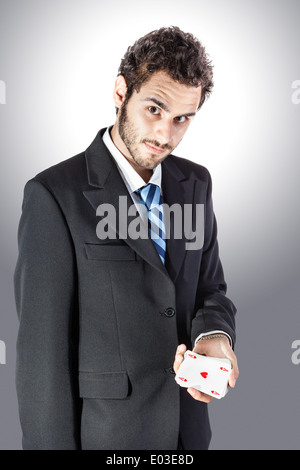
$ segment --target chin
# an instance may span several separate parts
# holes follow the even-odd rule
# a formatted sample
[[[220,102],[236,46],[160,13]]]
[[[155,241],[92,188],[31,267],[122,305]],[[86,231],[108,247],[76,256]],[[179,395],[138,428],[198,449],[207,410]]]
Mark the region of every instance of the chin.
[[[151,170],[153,170],[160,162],[155,161],[152,159],[148,157],[149,158],[140,159],[142,158],[134,158],[135,163],[140,167],[144,169]]]
[[[158,161],[154,161],[147,163],[149,164],[145,163],[142,167],[145,169],[149,170],[153,170],[164,160],[160,160]]]
[[[161,163],[166,159],[169,154],[168,152],[168,154],[162,157],[163,156],[158,156],[154,154],[153,153],[152,158],[148,158],[144,160],[143,165],[144,163],[144,168],[153,170],[154,169]]]

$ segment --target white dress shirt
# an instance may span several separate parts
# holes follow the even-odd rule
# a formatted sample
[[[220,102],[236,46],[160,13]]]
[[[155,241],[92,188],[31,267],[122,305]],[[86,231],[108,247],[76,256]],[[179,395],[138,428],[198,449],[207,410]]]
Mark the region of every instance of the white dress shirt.
[[[118,149],[113,142],[110,133],[110,128],[107,128],[103,136],[103,141],[106,146],[113,157],[115,161],[120,172],[122,178],[134,203],[138,208],[141,201],[139,196],[134,192],[138,189],[142,187],[146,184],[142,177],[138,174],[129,162]],[[159,164],[154,170],[149,182],[155,184],[159,186],[162,193],[161,185],[162,177],[161,163]],[[230,336],[226,333],[219,330],[215,330],[208,333],[204,333],[199,335],[195,341],[195,345],[202,337],[214,334],[225,334],[229,339],[232,346],[232,341]],[[144,214],[140,213],[142,219]]]

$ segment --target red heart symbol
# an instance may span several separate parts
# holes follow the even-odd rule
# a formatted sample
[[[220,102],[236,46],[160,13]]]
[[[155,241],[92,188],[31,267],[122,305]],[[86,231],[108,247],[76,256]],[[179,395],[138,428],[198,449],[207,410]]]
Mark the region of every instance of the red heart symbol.
[[[205,379],[208,377],[208,373],[207,372],[203,372],[199,374]]]
[[[193,355],[189,354],[188,355],[188,356],[194,359],[198,358],[197,357]]]
[[[220,394],[215,391],[211,391],[212,394],[217,395],[219,396]]]
[[[179,378],[179,379],[185,382],[187,382],[187,379],[180,377]]]
[[[227,372],[229,371],[225,368],[223,367],[222,367],[220,367],[220,370]]]

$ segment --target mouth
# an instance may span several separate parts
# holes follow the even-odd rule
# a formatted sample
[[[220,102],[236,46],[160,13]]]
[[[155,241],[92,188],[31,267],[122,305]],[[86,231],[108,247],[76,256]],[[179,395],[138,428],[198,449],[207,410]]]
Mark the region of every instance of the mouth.
[[[148,150],[152,153],[159,155],[165,152],[165,149],[164,149],[157,147],[151,145],[147,143],[144,143],[145,147],[146,145],[147,150]]]

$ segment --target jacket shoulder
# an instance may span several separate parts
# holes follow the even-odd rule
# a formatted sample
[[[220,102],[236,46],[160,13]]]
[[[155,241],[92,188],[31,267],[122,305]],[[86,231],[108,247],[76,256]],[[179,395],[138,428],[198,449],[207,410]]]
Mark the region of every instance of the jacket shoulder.
[[[74,156],[60,162],[40,172],[31,179],[39,182],[49,189],[53,191],[58,188],[62,191],[62,188],[79,187],[84,180],[85,182],[87,177],[86,175],[87,173],[85,159],[85,151]]]
[[[176,156],[171,154],[166,160],[170,160],[170,164],[175,165],[182,173],[186,178],[192,178],[199,179],[208,183],[211,181],[211,176],[209,170],[205,167],[192,161],[185,158]]]

